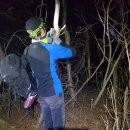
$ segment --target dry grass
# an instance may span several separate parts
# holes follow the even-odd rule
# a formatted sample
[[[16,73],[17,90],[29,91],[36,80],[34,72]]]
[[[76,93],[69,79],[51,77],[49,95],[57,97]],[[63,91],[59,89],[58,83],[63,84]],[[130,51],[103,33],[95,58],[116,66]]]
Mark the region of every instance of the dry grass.
[[[102,104],[99,104],[95,109],[91,109],[92,98],[93,99],[94,99],[96,95],[96,93],[83,93],[77,97],[77,102],[72,105],[72,104],[67,105],[66,108],[66,122],[65,126],[66,130],[68,129],[72,129],[81,130],[79,129],[88,130],[104,130],[103,122],[102,121],[101,117],[104,112],[102,108]],[[6,125],[1,123],[0,126],[0,130],[29,130],[35,130],[36,124],[39,117],[40,109],[39,105],[36,105],[34,108],[34,114],[28,113],[27,116],[25,116],[27,111],[26,111],[23,109],[21,109],[21,114],[17,111],[15,110],[17,109],[12,107],[10,116],[9,123],[10,128],[5,128]],[[14,128],[15,127],[11,127],[11,125],[16,127]],[[42,125],[41,128],[40,130],[42,130]],[[3,115],[0,117],[4,117]],[[6,118],[3,120],[7,120]],[[3,114],[7,115],[4,113],[3,113]]]

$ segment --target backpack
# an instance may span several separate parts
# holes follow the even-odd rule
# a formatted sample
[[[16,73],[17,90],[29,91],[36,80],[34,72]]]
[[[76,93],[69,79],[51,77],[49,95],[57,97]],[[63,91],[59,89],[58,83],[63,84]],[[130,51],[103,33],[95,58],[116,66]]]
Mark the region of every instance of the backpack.
[[[31,78],[30,80],[30,77],[32,77],[27,71],[25,67],[21,64],[22,62],[20,57],[15,54],[11,53],[13,54],[10,54],[3,58],[0,62],[0,73],[1,77],[4,81],[5,82],[15,90],[18,95],[22,97],[27,98],[27,97],[30,92],[30,91],[34,91],[34,88],[33,88],[35,81],[34,82],[30,81],[33,79],[34,80],[36,79]]]

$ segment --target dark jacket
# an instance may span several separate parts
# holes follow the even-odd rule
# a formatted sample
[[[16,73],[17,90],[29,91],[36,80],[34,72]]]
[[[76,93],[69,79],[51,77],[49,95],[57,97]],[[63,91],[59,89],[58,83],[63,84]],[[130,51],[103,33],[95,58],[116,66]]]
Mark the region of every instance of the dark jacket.
[[[47,44],[43,42],[36,42],[38,43],[33,43],[30,45],[25,49],[26,55],[26,57],[35,76],[37,80],[37,85],[38,95],[44,97],[46,97],[61,93],[63,91],[60,80],[57,73],[56,65],[56,61],[60,59],[69,58],[75,55],[73,49],[66,46],[67,47],[61,45],[51,44]]]

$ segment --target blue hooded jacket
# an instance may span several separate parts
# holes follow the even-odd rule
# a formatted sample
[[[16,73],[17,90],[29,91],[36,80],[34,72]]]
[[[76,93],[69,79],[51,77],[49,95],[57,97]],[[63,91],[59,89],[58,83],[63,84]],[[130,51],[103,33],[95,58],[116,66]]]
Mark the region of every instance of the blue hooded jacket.
[[[71,48],[67,46],[63,46],[62,43],[60,45],[54,44],[49,44],[42,42],[37,42],[32,44],[31,44],[24,50],[28,52],[27,53],[26,57],[29,63],[31,68],[34,73],[35,78],[36,76],[37,81],[37,85],[38,95],[43,97],[54,96],[52,95],[57,95],[63,92],[63,88],[62,87],[61,82],[57,73],[56,65],[56,61],[60,59],[70,58],[74,56],[75,54],[74,50]]]

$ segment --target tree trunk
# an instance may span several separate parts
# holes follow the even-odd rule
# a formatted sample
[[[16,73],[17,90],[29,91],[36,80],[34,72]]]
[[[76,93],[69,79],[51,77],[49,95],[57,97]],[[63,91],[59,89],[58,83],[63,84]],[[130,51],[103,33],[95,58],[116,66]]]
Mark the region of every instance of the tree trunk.
[[[55,0],[55,9],[54,16],[53,25],[56,32],[56,36],[59,37],[60,33],[59,27],[58,23],[59,21],[60,7],[60,1],[59,0]]]
[[[91,75],[91,68],[90,55],[90,47],[89,40],[90,36],[89,38],[89,34],[88,30],[85,34],[86,42],[87,46],[86,44],[87,49],[86,47],[87,53],[87,58],[86,56],[87,60],[87,64],[88,70],[87,72],[89,73],[87,74],[89,78]]]
[[[4,57],[4,53],[0,44],[0,60]]]
[[[0,61],[3,57],[4,59],[4,53],[0,44]],[[0,86],[2,82],[1,76],[0,77]]]
[[[116,120],[115,119],[116,125],[116,129],[118,129],[116,130],[121,129],[121,115],[118,113],[121,113],[122,107],[121,109],[120,103],[120,99],[121,95],[120,90],[120,86],[119,82],[120,84],[118,70],[118,66],[120,66],[120,61],[115,68],[115,69],[113,73],[113,87],[114,91],[115,103],[115,110],[116,108],[115,112],[116,111],[114,120],[115,118]]]
[[[72,75],[71,68],[71,64],[69,60],[68,59],[67,66],[68,80],[68,84],[70,91],[71,98],[76,99],[74,98],[75,94],[73,84]],[[65,0],[62,0],[63,8],[63,25],[66,25],[67,13],[67,9]],[[70,35],[68,30],[66,26],[65,33],[65,41],[69,46],[70,44]]]

